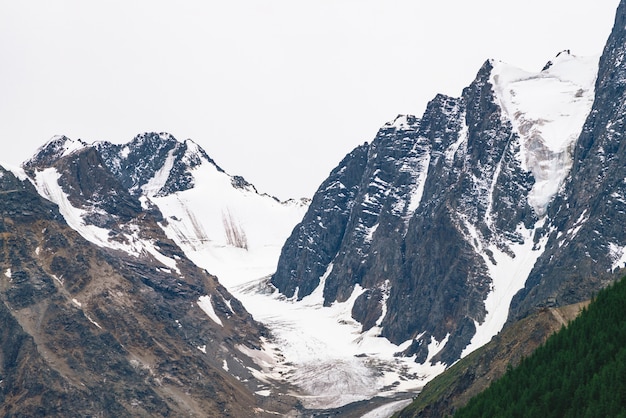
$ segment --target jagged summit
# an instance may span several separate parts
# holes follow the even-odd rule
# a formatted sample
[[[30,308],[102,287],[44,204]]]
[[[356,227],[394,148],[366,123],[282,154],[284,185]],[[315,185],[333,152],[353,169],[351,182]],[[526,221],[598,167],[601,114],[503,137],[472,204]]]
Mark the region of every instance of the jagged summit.
[[[405,130],[412,129],[420,121],[416,116],[399,114],[394,120],[386,123],[383,128],[393,127],[393,128],[401,130]]]
[[[55,161],[76,151],[88,146],[88,144],[81,140],[74,140],[62,135],[58,135],[53,137],[36,151],[33,157],[22,164],[23,167],[28,168],[35,167],[39,165],[48,165]]]
[[[144,193],[150,195],[163,195],[192,188],[194,183],[193,176],[191,172],[194,168],[204,163],[211,165],[218,172],[225,173],[207,154],[204,150],[191,140],[179,141],[170,134],[149,132],[136,136],[131,142],[124,144],[114,144],[107,142],[101,142],[94,144],[106,161],[110,169],[132,193]]]

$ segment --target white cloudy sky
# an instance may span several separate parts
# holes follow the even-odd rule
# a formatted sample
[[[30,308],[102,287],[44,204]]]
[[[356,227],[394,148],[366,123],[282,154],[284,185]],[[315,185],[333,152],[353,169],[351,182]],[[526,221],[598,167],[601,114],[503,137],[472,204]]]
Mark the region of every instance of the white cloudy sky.
[[[127,142],[143,131],[167,131],[179,139],[193,138],[229,173],[243,175],[261,190],[282,198],[311,196],[333,167],[354,147],[373,138],[381,125],[401,112],[421,115],[427,102],[437,93],[458,96],[487,58],[499,59],[527,70],[538,70],[560,50],[569,49],[576,55],[599,55],[612,27],[618,0],[528,0],[524,1],[476,0],[419,1],[415,0],[193,0],[178,1],[146,0],[106,1],[66,0],[0,0],[0,162],[19,164],[56,133],[89,141]]]

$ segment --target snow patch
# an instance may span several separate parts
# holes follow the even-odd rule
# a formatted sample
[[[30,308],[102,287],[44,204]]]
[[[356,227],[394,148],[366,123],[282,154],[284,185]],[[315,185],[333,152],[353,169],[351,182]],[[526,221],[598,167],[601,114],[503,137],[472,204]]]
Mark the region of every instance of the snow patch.
[[[430,162],[431,156],[430,152],[426,152],[424,157],[420,159],[419,163],[419,167],[416,180],[416,186],[411,193],[409,201],[408,211],[407,215],[407,219],[409,219],[417,209],[421,202],[428,173]]]
[[[539,256],[543,253],[548,236],[543,237],[536,246],[533,242],[534,231],[544,226],[545,218],[536,223],[532,229],[526,229],[522,223],[518,225],[516,232],[523,237],[523,243],[509,243],[509,248],[513,255],[508,254],[500,249],[493,243],[486,244],[478,229],[464,219],[464,225],[469,233],[468,240],[476,252],[482,256],[492,279],[491,290],[484,302],[487,313],[483,323],[475,321],[476,333],[467,347],[462,351],[461,358],[490,341],[502,328],[507,320],[510,304],[514,295],[524,287],[526,280]],[[491,251],[493,259],[486,254]]]
[[[381,327],[382,322],[386,315],[388,310],[387,305],[387,301],[389,297],[391,289],[390,280],[385,280],[384,284],[380,288],[382,292],[381,309],[382,310],[381,315],[376,322],[376,327]]]
[[[621,246],[610,242],[609,245],[609,257],[613,262],[609,271],[613,272],[618,269],[626,267],[626,247]]]
[[[119,157],[120,155],[121,159],[127,159],[130,154],[131,150],[129,146],[127,145],[120,150]]]
[[[101,329],[103,328],[86,313],[84,311],[83,313],[88,320],[98,328]]]
[[[4,163],[0,164],[4,169],[10,172],[17,178],[21,181],[25,181],[29,179],[29,178],[25,171],[21,167],[17,167],[10,164],[7,164]]]
[[[400,411],[411,403],[413,399],[406,399],[404,400],[390,402],[375,409],[361,416],[361,418],[387,418],[392,416],[396,412]]]
[[[167,157],[163,165],[147,183],[143,185],[141,189],[144,195],[149,197],[153,196],[159,192],[165,185],[169,177],[170,173],[175,161],[175,157],[174,155],[175,149],[171,149],[168,153]]]
[[[201,296],[198,301],[197,304],[214,322],[223,327],[223,324],[221,320],[217,315],[211,302],[211,298],[210,294],[205,296]]]

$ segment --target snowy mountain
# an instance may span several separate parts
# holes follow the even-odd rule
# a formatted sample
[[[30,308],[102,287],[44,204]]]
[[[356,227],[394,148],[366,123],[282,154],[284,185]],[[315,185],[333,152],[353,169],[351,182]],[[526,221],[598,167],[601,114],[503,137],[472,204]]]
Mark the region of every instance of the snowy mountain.
[[[41,194],[59,205],[68,223],[88,240],[97,244],[137,254],[146,251],[154,255],[159,253],[139,236],[141,228],[125,223],[144,211],[154,213],[163,232],[180,246],[191,260],[222,278],[236,280],[240,269],[253,270],[252,277],[267,275],[274,271],[276,259],[281,246],[293,227],[301,218],[308,204],[306,199],[279,202],[276,198],[258,193],[254,187],[241,177],[228,175],[200,148],[191,140],[180,142],[168,134],[147,133],[139,135],[130,143],[119,145],[101,141],[92,145],[62,137],[55,137],[41,148],[24,166],[32,175]],[[64,157],[72,155],[73,175],[65,181],[53,165]],[[117,234],[124,233],[124,240],[109,238],[112,230]],[[81,185],[72,185],[72,177],[80,177]],[[75,173],[77,165],[89,173]],[[164,264],[174,265],[174,261],[161,259]]]
[[[527,72],[495,60],[487,60],[460,97],[435,96],[421,117],[401,115],[383,126],[373,140],[350,151],[310,199],[282,201],[260,192],[243,178],[226,173],[192,140],[179,141],[167,133],[142,133],[126,144],[90,143],[58,136],[42,146],[20,169],[0,169],[0,236],[5,250],[0,291],[0,313],[6,325],[0,352],[8,360],[0,368],[1,403],[5,414],[33,414],[38,404],[63,414],[95,414],[103,410],[115,411],[116,416],[155,415],[295,416],[319,413],[364,413],[392,398],[393,405],[378,410],[390,412],[451,364],[488,342],[508,325],[543,307],[580,302],[611,281],[626,262],[626,236],[622,230],[625,199],[623,149],[625,4],[621,4],[615,28],[600,60],[561,52],[537,72]],[[24,376],[33,366],[47,371],[31,382]],[[61,407],[53,399],[75,399]]]
[[[254,365],[240,347],[258,348],[266,331],[215,278],[193,264],[160,230],[150,212],[140,211],[133,217],[134,204],[114,216],[80,216],[93,214],[102,215],[101,209],[88,210],[94,198],[111,178],[98,171],[94,154],[85,149],[67,155],[29,179],[24,171],[0,169],[1,240],[4,253],[0,289],[2,326],[0,380],[0,412],[7,416],[126,416],[211,415],[250,416],[255,406],[262,409],[266,402],[253,394],[259,387],[248,369]],[[106,190],[122,203],[131,198],[112,182]],[[228,318],[220,324],[211,321],[205,311]],[[51,202],[40,195],[31,182],[35,182],[44,195],[59,201]],[[91,220],[103,220],[109,227],[95,226]],[[89,167],[87,177],[82,177],[81,167]],[[286,411],[293,409],[293,402],[281,408]],[[87,197],[82,204],[78,204],[80,195]],[[281,411],[278,403],[270,409]]]
[[[618,8],[614,27],[600,59],[599,69],[595,86],[595,100],[589,116],[573,149],[573,164],[566,182],[554,202],[548,209],[549,226],[545,232],[548,239],[545,252],[537,261],[523,289],[514,299],[511,311],[512,318],[522,317],[533,308],[537,300],[556,300],[560,304],[573,303],[594,292],[617,275],[623,274],[623,269],[626,265],[626,237],[622,226],[625,220],[626,172],[624,133],[624,116],[626,108],[626,98],[623,85],[626,78],[626,66],[623,58],[626,51],[626,5],[622,0]]]
[[[403,353],[423,365],[450,364],[490,340],[504,326],[512,298],[524,285],[533,265],[546,248],[542,232],[548,221],[546,211],[572,168],[573,149],[593,102],[598,58],[580,58],[563,51],[538,73],[529,73],[495,60],[487,61],[460,98],[436,96],[421,119],[402,115],[382,128],[372,143],[362,145],[345,158],[318,190],[307,214],[286,243],[272,283],[288,297],[304,298],[315,288],[322,285],[325,306],[355,298],[351,316],[362,324],[363,332],[378,326],[380,335],[399,345],[409,345]]]
[[[4,267],[7,307],[22,328],[21,333],[35,339],[35,350],[46,352],[51,336],[41,335],[40,327],[58,321],[58,311],[79,310],[84,318],[70,327],[81,336],[56,331],[54,339],[75,341],[82,346],[72,348],[72,356],[86,360],[92,351],[118,346],[115,360],[97,367],[89,361],[67,359],[65,353],[55,360],[45,356],[37,360],[54,371],[55,392],[35,391],[30,396],[62,397],[64,381],[74,377],[66,368],[78,369],[90,391],[97,392],[97,373],[112,376],[116,373],[130,373],[126,383],[155,402],[141,406],[141,396],[130,392],[122,396],[117,387],[103,386],[119,397],[116,416],[182,414],[196,416],[223,414],[234,416],[270,415],[294,409],[296,401],[286,395],[280,402],[254,393],[265,390],[266,383],[253,377],[256,365],[247,353],[260,349],[268,332],[216,278],[193,262],[168,234],[180,239],[181,231],[187,234],[181,244],[192,256],[198,248],[210,253],[209,261],[229,258],[232,271],[251,269],[257,274],[269,274],[275,266],[282,241],[289,232],[289,222],[295,223],[307,202],[280,202],[269,196],[259,194],[242,178],[229,176],[191,141],[180,142],[167,134],[144,134],[122,147],[106,143],[89,144],[59,136],[52,139],[19,169],[3,173],[8,236],[31,236]],[[17,228],[14,204],[29,203],[53,215],[51,219],[26,213],[25,225]],[[152,390],[133,382],[148,375],[157,389]],[[87,412],[107,408],[105,400],[96,400]],[[15,203],[15,193],[22,189],[31,194]],[[28,325],[34,311],[39,325]],[[257,214],[256,223],[249,223],[254,208]],[[63,354],[63,348],[55,344],[54,351]],[[97,340],[102,333],[108,336],[106,341]],[[219,224],[211,219],[220,212]],[[72,415],[62,408],[60,415]],[[151,199],[159,202],[164,212]],[[132,367],[132,373],[122,367]]]

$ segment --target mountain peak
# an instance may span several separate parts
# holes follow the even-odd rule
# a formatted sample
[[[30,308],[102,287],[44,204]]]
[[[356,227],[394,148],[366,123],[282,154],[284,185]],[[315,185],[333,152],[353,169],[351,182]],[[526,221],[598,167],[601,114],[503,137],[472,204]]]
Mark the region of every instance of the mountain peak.
[[[545,71],[549,69],[556,63],[560,61],[566,60],[570,58],[575,57],[571,52],[569,49],[566,49],[561,51],[557,53],[554,59],[547,62],[544,66],[541,71]]]
[[[528,72],[498,61],[491,72],[491,83],[496,94],[497,102],[512,124],[515,132],[520,136],[520,146],[519,156],[523,168],[531,172],[535,180],[535,184],[529,196],[529,201],[538,216],[543,216],[547,206],[568,174],[572,164],[572,149],[593,103],[595,78],[598,66],[598,59],[594,57],[577,57],[566,50],[561,52],[539,72]]]
[[[23,163],[23,167],[28,168],[43,165],[47,166],[57,160],[74,152],[89,146],[89,145],[80,139],[76,140],[71,139],[63,135],[56,135],[37,150],[32,158]]]

